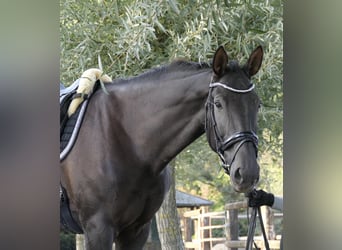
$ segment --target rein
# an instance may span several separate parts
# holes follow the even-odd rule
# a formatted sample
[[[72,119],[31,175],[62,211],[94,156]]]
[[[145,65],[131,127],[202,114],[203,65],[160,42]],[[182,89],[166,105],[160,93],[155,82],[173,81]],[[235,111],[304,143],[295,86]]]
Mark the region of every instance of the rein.
[[[208,99],[206,105],[206,129],[208,134],[208,127],[213,127],[214,133],[215,143],[215,147],[212,147],[219,156],[222,162],[222,167],[229,176],[230,172],[231,165],[232,165],[239,150],[244,143],[248,142],[252,142],[254,147],[256,151],[256,158],[258,153],[258,137],[254,131],[249,131],[237,132],[232,135],[226,140],[222,139],[218,129],[215,117],[214,110],[214,106],[212,94],[212,89],[216,87],[222,87],[227,90],[236,93],[244,94],[250,92],[254,89],[255,85],[252,83],[248,89],[236,89],[225,84],[218,82],[211,82],[209,85],[209,90]],[[228,164],[223,155],[225,150],[229,149],[237,143],[239,143],[236,149],[230,162]],[[208,126],[209,121],[211,124],[211,126]],[[210,120],[207,118],[210,117]]]
[[[252,213],[251,218],[249,222],[248,232],[246,246],[246,250],[252,250],[253,248],[252,244],[254,243],[255,248],[258,249],[253,239],[254,238],[256,223],[256,218],[258,214],[261,229],[262,231],[263,236],[266,250],[270,250],[269,244],[268,241],[266,234],[265,228],[263,222],[260,206],[257,207],[252,207]],[[248,213],[248,207],[247,210],[247,219],[249,218]],[[252,192],[255,191],[254,189]]]

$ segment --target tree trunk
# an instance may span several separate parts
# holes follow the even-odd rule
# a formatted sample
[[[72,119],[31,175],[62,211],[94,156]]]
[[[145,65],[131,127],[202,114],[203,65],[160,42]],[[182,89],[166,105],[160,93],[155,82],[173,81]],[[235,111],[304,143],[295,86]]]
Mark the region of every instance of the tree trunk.
[[[166,196],[162,205],[156,215],[157,224],[162,250],[184,250],[184,246],[182,238],[179,220],[177,210],[176,204],[175,189],[175,169],[172,163],[168,166],[171,171],[171,185],[170,190]]]

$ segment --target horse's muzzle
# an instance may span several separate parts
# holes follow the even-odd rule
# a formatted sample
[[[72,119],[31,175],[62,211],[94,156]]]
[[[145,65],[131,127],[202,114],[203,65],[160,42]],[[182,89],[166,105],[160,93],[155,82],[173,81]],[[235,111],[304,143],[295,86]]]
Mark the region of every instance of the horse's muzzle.
[[[256,163],[248,166],[248,167],[241,165],[236,164],[236,168],[233,163],[233,165],[231,169],[230,176],[233,187],[235,191],[241,193],[245,193],[250,191],[255,187],[259,180],[259,165],[255,162]]]

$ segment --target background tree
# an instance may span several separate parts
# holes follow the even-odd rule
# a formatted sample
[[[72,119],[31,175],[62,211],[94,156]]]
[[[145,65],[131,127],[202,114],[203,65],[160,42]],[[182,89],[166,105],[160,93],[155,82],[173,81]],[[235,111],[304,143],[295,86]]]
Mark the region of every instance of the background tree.
[[[166,196],[162,205],[156,215],[157,224],[161,246],[162,250],[172,250],[176,249],[179,250],[183,250],[184,246],[181,234],[180,224],[179,222],[176,204],[176,200],[175,177],[175,167],[172,161],[168,166],[170,170],[171,176],[171,185],[170,190]]]
[[[62,82],[70,84],[80,76],[85,69],[98,66],[97,59],[100,54],[105,72],[114,78],[136,75],[156,66],[167,63],[179,57],[198,62],[210,62],[215,51],[219,45],[224,45],[230,57],[244,62],[252,50],[259,44],[264,47],[264,59],[260,71],[253,79],[262,102],[259,114],[259,161],[261,168],[261,174],[259,187],[282,195],[283,94],[282,90],[283,36],[282,0],[226,0],[222,1],[202,0],[141,0],[92,0],[88,1],[60,0],[60,28],[61,58],[60,69]],[[202,196],[215,202],[214,209],[222,209],[225,203],[243,197],[233,192],[228,178],[220,168],[219,158],[208,147],[205,137],[202,137],[182,152],[175,160],[177,188]]]

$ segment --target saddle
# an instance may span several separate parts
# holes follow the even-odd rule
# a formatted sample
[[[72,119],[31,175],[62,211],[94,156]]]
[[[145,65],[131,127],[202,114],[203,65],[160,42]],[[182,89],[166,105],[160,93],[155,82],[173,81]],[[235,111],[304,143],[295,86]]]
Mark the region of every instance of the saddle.
[[[67,88],[66,89],[62,83],[60,83],[60,149],[60,161],[62,161],[70,151],[75,141],[83,119],[89,99],[93,93],[97,90],[101,82],[111,82],[112,80],[109,76],[101,74],[104,73],[99,69],[92,68],[85,71],[79,79],[75,81],[72,85]]]
[[[81,96],[75,92],[79,86],[79,78],[69,87],[63,89],[62,84],[60,84],[60,162],[64,159],[71,150],[77,138],[78,133],[87,107],[88,101],[91,95],[85,94],[83,96],[84,101],[80,105],[69,118],[68,112],[70,105],[75,98],[79,98]],[[97,81],[94,86],[94,93],[98,89],[99,85],[99,81]]]

